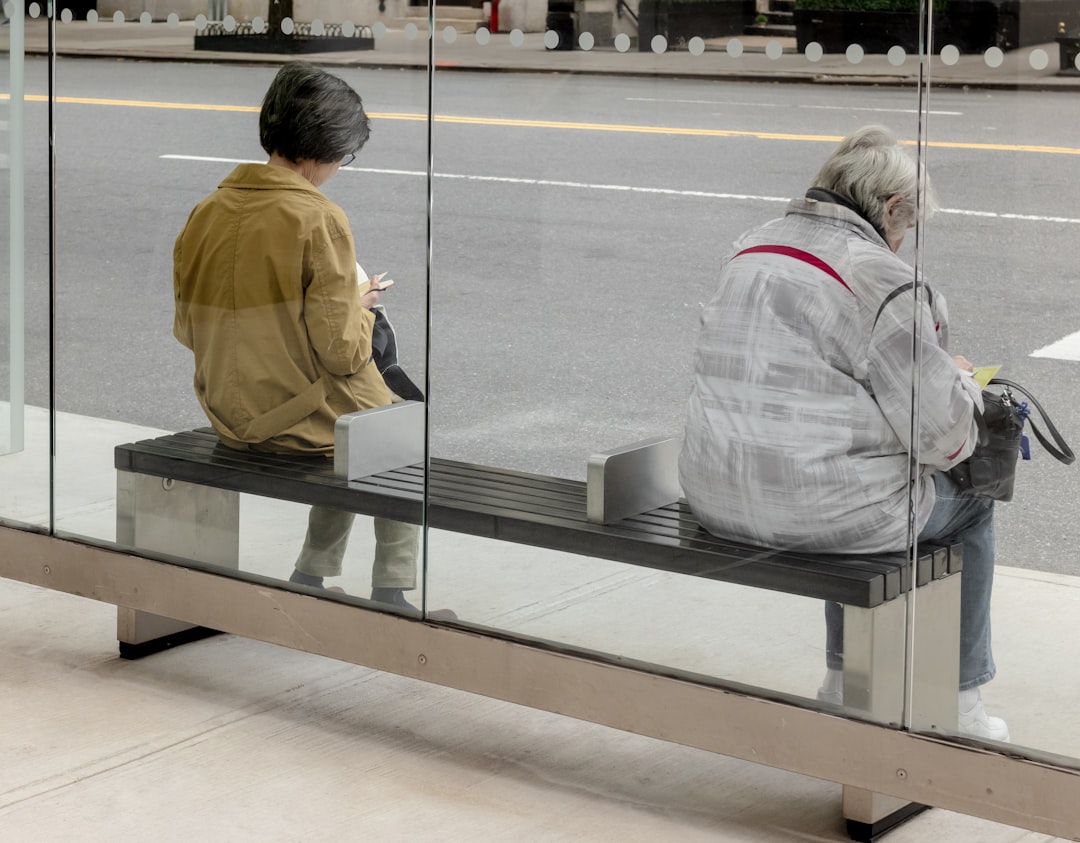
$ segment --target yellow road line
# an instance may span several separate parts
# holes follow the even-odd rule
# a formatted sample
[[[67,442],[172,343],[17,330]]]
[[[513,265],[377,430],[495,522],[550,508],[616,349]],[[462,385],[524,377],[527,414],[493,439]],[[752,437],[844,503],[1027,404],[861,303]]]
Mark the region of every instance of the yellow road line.
[[[435,122],[443,124],[549,129],[725,138],[743,138],[803,142],[837,143],[842,139],[840,135],[822,135],[638,125],[457,116],[453,115],[435,115]],[[107,106],[256,113],[260,110],[258,106],[245,106],[72,97],[56,97],[57,103]],[[932,148],[1065,155],[1080,155],[1080,148],[1039,145],[937,141],[929,141],[926,145]],[[371,113],[371,117],[375,119],[421,122],[427,120],[427,115],[422,113]],[[40,95],[27,95],[26,100],[34,102],[46,102],[48,97]],[[916,141],[902,141],[908,145],[914,145]],[[0,99],[8,99],[10,95],[2,94]]]

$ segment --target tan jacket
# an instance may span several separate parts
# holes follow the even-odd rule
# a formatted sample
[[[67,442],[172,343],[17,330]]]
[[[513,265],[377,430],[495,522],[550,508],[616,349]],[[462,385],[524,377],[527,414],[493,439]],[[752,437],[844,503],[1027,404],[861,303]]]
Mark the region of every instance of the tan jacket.
[[[345,212],[301,176],[286,169],[259,164],[241,164],[193,210],[174,247],[175,337],[195,353],[195,391],[211,423],[226,445],[278,452],[332,453],[334,420],[341,414],[390,404],[391,396],[371,359],[371,334],[375,315],[359,303],[367,284],[358,285],[354,245]]]

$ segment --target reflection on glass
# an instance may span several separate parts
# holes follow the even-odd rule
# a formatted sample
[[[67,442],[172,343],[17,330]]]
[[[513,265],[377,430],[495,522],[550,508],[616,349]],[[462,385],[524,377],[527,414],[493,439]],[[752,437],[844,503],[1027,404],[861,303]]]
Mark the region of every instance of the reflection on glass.
[[[6,223],[0,230],[0,255],[8,255],[3,275],[7,281],[2,300],[5,344],[3,362],[3,394],[0,398],[0,455],[16,453],[23,450],[25,443],[25,314],[23,168],[22,140],[25,129],[23,113],[24,75],[23,22],[21,18],[10,23],[11,42],[8,58],[4,63],[6,97],[0,104],[0,174],[3,178],[0,198],[6,211],[4,216]]]
[[[369,275],[359,267],[346,213],[319,190],[356,156],[369,138],[369,125],[358,94],[341,79],[304,62],[283,65],[264,97],[259,123],[260,140],[269,162],[239,164],[214,193],[196,206],[177,240],[174,255],[177,339],[194,352],[196,395],[223,445],[240,451],[325,458],[334,455],[336,426],[339,416],[424,397],[398,364],[393,329],[378,305],[383,292],[396,283],[384,273]],[[376,517],[371,599],[407,610],[418,611],[404,596],[416,588],[420,526]],[[289,581],[319,590],[326,579],[339,577],[355,515],[318,504],[311,508],[306,536]]]
[[[246,455],[278,459],[277,468],[336,483],[333,453],[335,421],[341,414],[423,397],[425,284],[425,126],[427,78],[423,69],[374,86],[366,70],[316,74],[302,85],[328,84],[323,114],[299,120],[295,98],[271,96],[266,131],[260,134],[259,109],[275,72],[259,65],[139,65],[60,58],[61,95],[87,104],[58,103],[57,134],[79,142],[59,144],[57,346],[58,402],[73,413],[57,417],[57,528],[65,534],[112,541],[223,570],[303,582],[311,590],[325,577],[324,591],[414,613],[422,605],[418,547],[423,477],[422,425],[416,436],[415,511],[404,518],[342,512],[331,497],[315,508],[280,491],[280,476],[248,494],[151,473],[116,472],[113,447],[201,428],[206,461],[223,464]],[[375,99],[374,142],[365,143],[368,122],[353,91]],[[119,120],[125,127],[125,156],[112,155]],[[388,439],[371,437],[366,448],[384,455]]]
[[[1062,112],[1063,93],[959,91],[933,90],[929,107],[935,115],[952,114],[948,127],[932,116],[928,165],[945,210],[927,228],[921,251],[929,285],[948,294],[951,318],[950,347],[979,366],[1001,366],[1001,376],[1022,384],[1038,396],[1071,446],[1076,446],[1075,419],[1070,399],[1080,376],[1074,339],[1078,326],[1074,277],[1079,254],[1074,231],[1078,223],[1069,188],[1079,180],[1077,126]],[[1071,710],[1068,703],[1080,689],[1070,671],[1061,668],[1075,659],[1075,649],[1063,621],[1075,611],[1080,557],[1073,551],[1080,536],[1075,500],[1076,468],[1059,464],[1032,437],[1031,460],[1019,462],[1013,500],[994,504],[995,570],[993,600],[994,654],[1000,669],[994,681],[982,688],[985,709],[1007,721],[1011,746],[1024,753],[1030,749],[1077,757],[1080,745],[1069,724]],[[990,48],[978,60],[989,66],[988,79],[1005,72],[1024,74],[1028,52]],[[916,601],[916,633],[934,617]],[[912,728],[957,731],[917,717]],[[995,172],[995,189],[987,191],[976,173]],[[919,662],[915,662],[915,709],[921,692]],[[971,585],[966,555],[962,582],[966,591]],[[1002,321],[1001,302],[1009,302],[1007,324]],[[984,144],[989,134],[996,138],[993,149]],[[933,146],[947,137],[950,146]]]
[[[915,287],[912,267],[896,256],[921,207],[927,216],[935,207],[928,180],[921,187],[918,166],[885,127],[868,126],[845,138],[823,165],[805,198],[791,202],[784,217],[742,235],[721,270],[718,290],[703,310],[680,474],[689,503],[710,532],[766,546],[850,554],[903,553],[910,545],[908,451],[915,447],[920,467],[914,479],[914,529],[921,543],[947,541],[964,543],[964,589],[960,625],[961,732],[1007,740],[1005,724],[985,715],[976,690],[995,675],[989,636],[989,601],[993,570],[992,503],[980,498],[964,498],[945,471],[969,455],[979,435],[974,416],[979,393],[968,360],[950,357],[944,295]],[[847,703],[852,690],[845,674],[845,652],[853,641],[838,603],[827,604],[827,674],[818,699]],[[919,406],[914,429],[911,405],[912,349],[921,362]]]
[[[454,119],[436,124],[434,367],[437,407],[432,443],[434,456],[584,482],[588,455],[680,430],[699,315],[714,291],[724,246],[781,210],[834,143],[874,109],[907,141],[919,140],[912,91],[735,85],[718,81],[444,75],[438,113]],[[260,160],[252,111],[270,80],[264,67],[123,66],[61,58],[61,93],[82,101],[59,103],[58,385],[58,524],[63,531],[104,540],[113,538],[113,445],[209,424],[191,389],[191,357],[171,340],[171,245],[191,208],[238,165]],[[933,92],[931,132],[934,177],[949,205],[927,231],[926,274],[953,305],[952,345],[976,363],[999,362],[1042,395],[1069,394],[1076,359],[1067,352],[1028,358],[1076,333],[1067,281],[1076,274],[1068,186],[1076,180],[1075,132],[1051,94]],[[826,652],[819,599],[600,559],[436,532],[431,560],[439,605],[453,605],[476,623],[677,669],[814,698]],[[424,383],[424,315],[427,79],[423,71],[391,74],[348,68],[341,75],[372,104],[376,139],[324,189],[347,216],[365,274],[391,269],[397,286],[383,297],[396,328],[400,359],[415,382]],[[1009,668],[987,693],[990,710],[1008,716],[1014,742],[1061,749],[1058,725],[1035,702],[1070,696],[1069,679],[1046,665],[1047,642],[1065,637],[1029,619],[1071,617],[1076,535],[1069,473],[1036,457],[1014,503],[997,507],[999,580],[995,624]],[[840,43],[809,40],[798,53],[734,36],[722,42],[659,36],[672,61],[819,73],[823,62],[842,72],[918,75],[909,40],[892,37],[877,44],[867,33]],[[241,533],[221,562],[267,576],[288,577],[311,522],[309,506],[243,495]],[[394,564],[412,555],[380,557],[380,526],[347,522],[317,511],[308,557],[328,549],[337,585],[351,595],[369,595],[370,576],[407,583]],[[933,60],[935,70],[1000,81],[1002,73],[1042,73],[1047,51],[975,46],[956,37]],[[513,32],[477,30],[477,38],[436,38],[446,52],[471,48],[531,59],[543,54],[543,28],[513,21]],[[643,57],[624,19],[615,30],[575,32],[580,60],[634,63]],[[2,518],[48,519],[48,502],[13,498],[18,486],[6,482]],[[427,37],[411,22],[403,28],[377,22],[381,48],[404,42],[415,55]],[[948,718],[928,711],[917,686],[910,723],[951,731]],[[991,303],[1003,300],[1021,328],[1005,331]],[[115,127],[123,122],[127,170],[117,166]],[[27,426],[48,391],[30,384]],[[41,408],[37,453],[46,455],[49,417]],[[924,624],[936,611],[920,591],[915,616]],[[4,478],[28,475],[8,457],[0,457]],[[47,481],[48,457],[42,455],[31,469]],[[865,620],[853,612],[844,621],[845,636]],[[351,535],[339,568],[336,540]],[[27,24],[45,25],[34,2]],[[1063,644],[1053,666],[1072,662]],[[27,154],[41,163],[45,142]]]
[[[805,189],[824,158],[822,141],[835,143],[839,110],[881,106],[901,114],[915,105],[911,91],[860,92],[772,88],[762,109],[759,89],[715,82],[506,76],[499,80],[453,74],[441,78],[439,110],[456,118],[435,126],[432,333],[431,457],[525,473],[531,482],[551,481],[581,497],[550,517],[580,519],[589,455],[681,433],[702,306],[716,293],[718,264],[742,231],[782,212],[793,190]],[[813,699],[822,683],[826,645],[822,596],[830,592],[799,588],[792,568],[770,583],[757,573],[788,562],[762,547],[739,558],[736,543],[792,549],[807,538],[739,533],[715,528],[728,545],[726,569],[709,573],[704,549],[685,545],[682,559],[699,563],[699,571],[678,573],[644,551],[605,554],[593,543],[593,553],[526,547],[432,531],[428,583],[438,603],[453,605],[465,621],[654,665]],[[867,596],[844,620],[854,641],[863,627],[891,641],[889,652],[850,645],[852,685],[862,697],[845,700],[848,710],[896,724],[904,718],[906,591],[897,591],[886,601]],[[882,545],[817,545],[815,551],[901,553],[892,570],[899,582],[908,545],[906,444],[891,433],[890,540]],[[731,336],[746,336],[756,323],[750,313],[732,310]],[[910,399],[910,367],[896,373],[897,392]],[[914,163],[909,162],[906,213],[915,207]],[[898,263],[884,241],[866,224],[876,248]],[[746,495],[741,477],[716,481]],[[807,530],[828,517],[815,510]],[[851,441],[837,425],[837,447]],[[814,317],[793,305],[803,324]],[[764,263],[783,267],[783,255]],[[772,416],[754,426],[780,424]],[[653,531],[662,516],[647,518]]]
[[[46,345],[47,327],[47,268],[48,219],[43,176],[48,145],[44,108],[26,103],[25,94],[41,82],[36,71],[45,69],[39,61],[28,66],[25,57],[25,18],[20,14],[4,22],[7,50],[0,64],[4,96],[0,103],[0,272],[0,504],[0,522],[48,528],[50,523],[49,486],[49,429]]]

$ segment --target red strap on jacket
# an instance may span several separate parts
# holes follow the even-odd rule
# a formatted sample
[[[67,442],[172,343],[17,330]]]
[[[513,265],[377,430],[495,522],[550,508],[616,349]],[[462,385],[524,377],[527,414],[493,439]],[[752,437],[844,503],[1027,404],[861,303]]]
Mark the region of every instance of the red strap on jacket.
[[[827,263],[813,254],[797,248],[779,245],[758,245],[743,250],[737,253],[734,258],[753,253],[770,253],[784,255],[807,263],[825,272],[837,281],[854,296],[854,293],[840,275]]]

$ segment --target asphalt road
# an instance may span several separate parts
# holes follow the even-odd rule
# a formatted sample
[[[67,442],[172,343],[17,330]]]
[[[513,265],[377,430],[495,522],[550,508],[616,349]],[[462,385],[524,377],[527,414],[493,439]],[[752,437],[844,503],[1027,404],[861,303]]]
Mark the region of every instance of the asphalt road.
[[[917,90],[531,74],[436,73],[431,274],[427,286],[427,78],[420,72],[350,69],[340,73],[362,93],[373,118],[373,137],[355,163],[324,187],[353,220],[360,261],[371,272],[388,270],[398,283],[384,298],[402,343],[404,366],[419,380],[428,366],[433,452],[441,456],[582,478],[588,454],[679,429],[699,311],[710,294],[715,265],[738,232],[781,213],[787,198],[802,193],[836,138],[868,122],[884,122],[912,140],[919,132]],[[256,110],[274,68],[70,60],[58,62],[61,101],[56,105],[58,250],[56,305],[56,406],[66,411],[175,429],[205,424],[191,391],[191,356],[171,338],[171,247],[189,211],[240,160],[260,160]],[[1080,363],[1028,355],[1080,328],[1078,209],[1068,186],[1080,184],[1080,117],[1068,93],[935,91],[928,101],[926,161],[943,208],[921,233],[921,259],[932,285],[949,298],[954,350],[1026,384],[1041,398],[1068,439],[1080,446]],[[1036,448],[1036,461],[1022,466],[1016,502],[999,507],[999,559],[1005,564],[1080,574],[1079,468],[1060,466]],[[46,105],[33,101],[25,107],[32,145],[27,161],[27,399],[41,406],[48,401]],[[27,60],[27,89],[45,93],[45,63]],[[912,236],[902,253],[916,259]],[[425,344],[430,294],[430,345]]]

